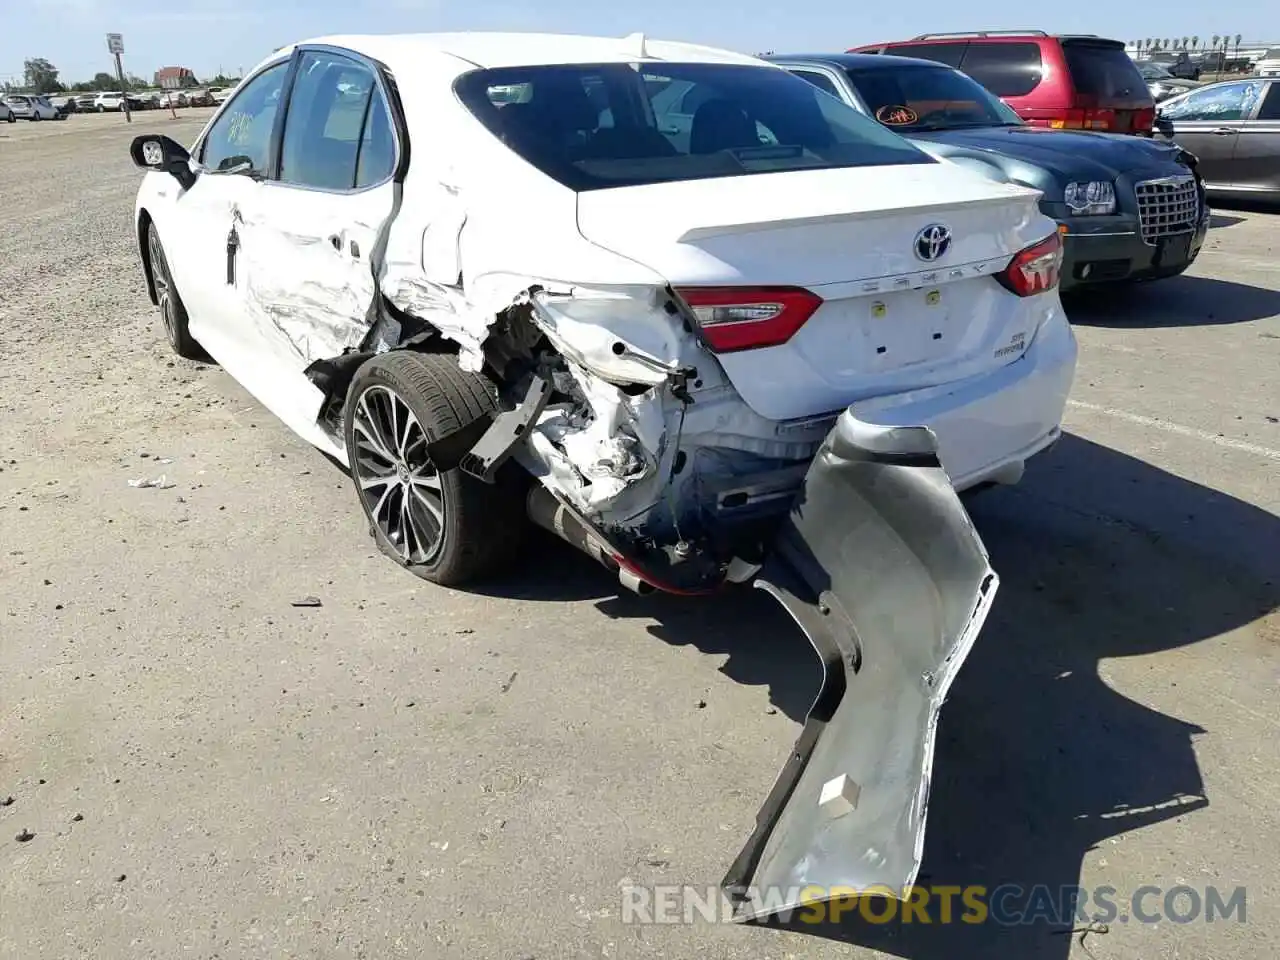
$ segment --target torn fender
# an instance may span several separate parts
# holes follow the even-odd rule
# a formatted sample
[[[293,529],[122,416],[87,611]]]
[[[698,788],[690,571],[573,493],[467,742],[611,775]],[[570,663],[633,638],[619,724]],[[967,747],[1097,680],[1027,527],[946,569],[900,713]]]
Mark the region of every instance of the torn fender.
[[[755,830],[722,882],[741,920],[868,889],[902,898],[920,868],[937,722],[947,691],[983,624],[999,583],[984,547],[939,460],[936,439],[928,427],[884,427],[860,421],[847,409],[823,443],[756,585],[776,598],[804,631],[823,663],[824,679],[796,745],[758,816]],[[791,902],[779,902],[777,891],[784,891]]]

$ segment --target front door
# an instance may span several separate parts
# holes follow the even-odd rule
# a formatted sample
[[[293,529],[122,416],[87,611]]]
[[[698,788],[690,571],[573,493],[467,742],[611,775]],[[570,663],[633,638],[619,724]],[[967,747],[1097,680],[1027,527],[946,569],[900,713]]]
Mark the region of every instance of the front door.
[[[176,286],[188,310],[191,335],[236,378],[245,349],[239,323],[242,296],[238,284],[237,261],[238,231],[243,211],[261,190],[269,169],[272,132],[289,64],[287,59],[269,66],[245,82],[233,101],[219,115],[192,152],[198,178],[184,194],[174,179],[163,188],[180,194],[171,206],[157,208],[157,227],[166,250]]]
[[[1194,91],[1166,102],[1159,108],[1155,134],[1163,139],[1172,139],[1199,159],[1199,171],[1210,188],[1232,188],[1236,179],[1236,148],[1240,133],[1256,105],[1262,82],[1254,80],[1218,84]]]

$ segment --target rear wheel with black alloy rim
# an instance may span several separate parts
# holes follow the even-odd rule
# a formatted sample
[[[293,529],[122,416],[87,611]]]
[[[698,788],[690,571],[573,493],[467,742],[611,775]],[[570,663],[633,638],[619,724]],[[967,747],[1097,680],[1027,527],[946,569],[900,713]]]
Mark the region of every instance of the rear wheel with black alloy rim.
[[[440,473],[431,461],[426,446],[498,408],[492,387],[483,377],[462,370],[454,356],[392,351],[370,360],[359,369],[349,389],[344,420],[344,437],[353,483],[379,549],[398,564],[421,578],[446,586],[458,586],[497,573],[518,555],[527,527],[524,509],[524,478],[514,464],[506,464],[493,485],[454,468]]]
[[[154,223],[149,223],[147,229],[147,250],[151,267],[152,281],[165,335],[175,353],[187,359],[196,360],[208,360],[208,355],[189,332],[187,311],[173,282],[166,256]]]

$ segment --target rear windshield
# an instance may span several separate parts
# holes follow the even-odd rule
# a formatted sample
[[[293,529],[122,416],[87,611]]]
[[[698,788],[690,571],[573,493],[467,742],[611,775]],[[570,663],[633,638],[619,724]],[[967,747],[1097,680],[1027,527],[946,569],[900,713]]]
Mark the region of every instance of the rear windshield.
[[[1016,113],[975,80],[953,69],[908,66],[900,69],[872,68],[851,68],[846,71],[851,83],[873,117],[886,126],[905,132],[970,128],[1022,124]]]
[[[575,191],[797,170],[930,163],[937,162],[896,134],[781,68],[718,64],[613,64],[517,67],[474,71],[458,79],[457,90],[462,102],[492,133],[533,166]]]
[[[1064,43],[1063,48],[1068,67],[1077,93],[1104,99],[1127,99],[1141,96],[1147,93],[1146,85],[1135,64],[1120,46],[1115,46],[1081,43]]]

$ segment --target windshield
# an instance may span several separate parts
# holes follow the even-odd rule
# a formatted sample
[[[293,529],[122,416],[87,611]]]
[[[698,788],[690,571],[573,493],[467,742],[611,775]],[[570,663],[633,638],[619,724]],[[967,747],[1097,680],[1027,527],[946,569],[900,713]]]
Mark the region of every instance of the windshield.
[[[1139,69],[1142,76],[1145,80],[1160,79],[1173,79],[1173,75],[1164,67],[1156,63],[1147,62],[1140,65]]]
[[[612,64],[518,67],[476,71],[459,78],[456,87],[462,102],[491,132],[528,162],[574,191],[774,172],[937,162],[904,139],[782,69],[762,66],[714,64]]]
[[[956,70],[943,67],[908,66],[900,68],[849,68],[846,72],[851,83],[872,115],[882,124],[905,133],[926,131],[997,126],[1021,126],[1022,122],[1014,111],[975,80]]]

